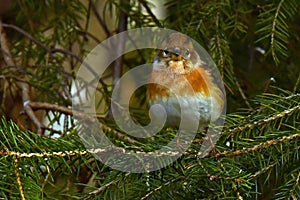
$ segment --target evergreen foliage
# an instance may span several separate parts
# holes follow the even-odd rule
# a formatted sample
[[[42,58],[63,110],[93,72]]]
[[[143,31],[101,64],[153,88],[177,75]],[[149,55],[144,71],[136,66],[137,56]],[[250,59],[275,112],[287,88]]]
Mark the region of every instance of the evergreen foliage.
[[[6,55],[0,52],[0,112],[2,116],[0,123],[0,199],[240,199],[300,199],[300,61],[299,52],[300,48],[299,1],[295,0],[236,1],[232,0],[171,0],[166,2],[168,17],[164,20],[158,19],[151,10],[154,6],[152,2],[147,0],[67,1],[49,0],[45,1],[28,0],[15,1],[10,11],[1,16],[3,29],[8,37],[2,40],[0,47],[5,50],[4,40],[8,42],[15,65],[7,63],[5,59]],[[195,39],[209,52],[221,73],[224,81],[228,99],[226,121],[221,137],[212,152],[204,158],[199,158],[199,154],[203,133],[199,133],[186,153],[171,165],[160,170],[142,174],[125,173],[110,168],[93,157],[85,148],[78,135],[80,127],[76,126],[73,116],[80,116],[79,112],[71,110],[70,88],[77,69],[92,46],[120,31],[118,23],[123,14],[128,17],[126,28],[132,28],[154,26],[169,28],[185,33]],[[176,134],[176,130],[166,129],[151,139],[139,139],[128,137],[107,115],[112,87],[111,80],[114,71],[110,68],[97,88],[100,98],[97,105],[103,110],[98,117],[104,131],[116,145],[130,151],[140,150],[151,151],[160,147]],[[29,106],[33,111],[42,110],[50,123],[45,127],[35,122],[35,118],[30,116],[23,122],[20,118],[31,114],[29,110],[18,110],[15,118],[6,113],[8,108],[16,109],[22,92],[26,92],[24,84],[28,84],[32,91]],[[124,73],[134,66],[153,60],[153,51],[146,50],[139,52],[133,52],[124,56],[122,68]],[[145,99],[145,91],[142,87],[133,100],[133,116],[137,122],[143,124],[147,123]],[[57,131],[52,124],[59,123],[63,129]],[[47,131],[49,135],[37,134],[39,130]],[[27,129],[29,123],[38,128]],[[9,101],[14,103],[12,107],[8,106]],[[57,138],[51,137],[60,134]]]

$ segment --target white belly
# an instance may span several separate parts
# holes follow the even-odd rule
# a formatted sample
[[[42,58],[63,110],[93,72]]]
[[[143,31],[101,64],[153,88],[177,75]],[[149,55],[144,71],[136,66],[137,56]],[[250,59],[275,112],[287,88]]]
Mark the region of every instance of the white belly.
[[[185,126],[183,127],[189,128],[193,130],[201,129],[209,124],[210,118],[211,102],[210,98],[205,97],[200,94],[196,96],[190,96],[178,97],[178,99],[174,96],[166,98],[160,98],[151,104],[159,104],[166,110],[167,116],[166,126],[175,127],[180,127]],[[156,111],[151,113],[152,116],[157,118],[161,117],[161,112],[158,110],[154,110]]]

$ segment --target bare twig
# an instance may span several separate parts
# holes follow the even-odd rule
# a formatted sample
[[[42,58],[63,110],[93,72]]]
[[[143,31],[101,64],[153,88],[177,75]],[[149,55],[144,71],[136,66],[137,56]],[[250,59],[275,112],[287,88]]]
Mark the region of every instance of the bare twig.
[[[300,73],[299,73],[296,83],[294,87],[293,92],[296,93],[299,88],[298,88],[300,84]]]
[[[15,30],[25,36],[36,44],[44,49],[48,52],[51,52],[51,48],[48,47],[44,44],[38,40],[36,39],[28,33],[22,29],[16,26],[11,24],[7,24],[3,23],[2,26],[6,28],[10,28]]]
[[[240,84],[235,76],[233,75],[234,80],[241,96],[243,99],[245,103],[248,107],[250,110],[254,110],[253,109],[246,96],[240,85]]]
[[[113,87],[115,87],[120,78],[122,73],[123,57],[122,53],[124,52],[125,45],[126,39],[125,41],[125,36],[124,34],[120,35],[120,36],[117,44],[114,44],[116,48],[116,55],[121,56],[114,61],[113,72]],[[120,12],[118,29],[118,33],[120,33],[126,31],[127,29],[128,18],[127,13],[125,13],[120,7]],[[129,4],[130,2],[130,0],[121,0],[121,6],[124,4]],[[110,117],[112,117],[112,112],[110,109],[109,116]],[[114,103],[112,100],[111,105],[112,107],[116,105]],[[116,98],[118,101],[119,97],[119,94],[116,94]]]
[[[72,115],[80,117],[84,116],[83,115],[82,113],[74,111],[74,110],[67,108],[63,106],[61,106],[54,104],[43,102],[29,102],[28,106],[29,106],[35,110],[41,109],[55,111],[68,115]]]
[[[74,58],[89,70],[95,77],[96,78],[98,77],[98,73],[93,70],[93,69],[88,63],[84,62],[84,60],[74,53],[70,51],[63,49],[54,48],[50,48],[38,40],[22,29],[14,25],[8,24],[3,24],[2,23],[3,27],[11,28],[17,31],[39,46],[44,49],[50,54],[56,53],[60,53]],[[109,94],[106,83],[105,83],[101,77],[98,78],[100,79],[95,79],[95,80],[99,81],[102,86],[102,89],[105,94]],[[110,99],[106,97],[106,101],[109,105],[110,103]],[[40,130],[40,133],[42,133],[42,127],[38,130]],[[15,64],[11,63],[12,66],[15,66]],[[20,88],[26,88],[21,86]],[[36,122],[38,120],[32,120]],[[41,124],[35,124],[38,126]]]
[[[39,109],[55,111],[66,114],[67,115],[71,115],[76,117],[85,119],[86,118],[89,120],[93,121],[93,119],[81,112],[76,111],[62,106],[57,105],[44,102],[30,102],[29,101],[28,106],[35,110],[39,110]],[[137,143],[137,141],[120,132],[117,131],[109,127],[104,124],[101,124],[101,130],[109,132],[117,136],[118,138],[126,140],[128,143],[132,144]]]
[[[121,76],[122,71],[123,57],[124,56],[120,56],[119,58],[115,60],[114,65],[113,84],[115,85]],[[120,8],[120,13],[118,29],[118,33],[120,33],[126,31],[127,29],[128,18],[127,13],[126,13],[121,9]],[[115,44],[116,46],[117,55],[121,55],[124,50],[125,44],[125,38],[123,34],[119,39],[118,44]],[[121,5],[124,4],[129,4],[130,0],[121,0]]]
[[[143,6],[146,10],[153,20],[155,22],[156,26],[161,27],[161,23],[159,21],[153,13],[151,9],[148,5],[146,1],[144,0],[139,0],[139,1]]]
[[[22,92],[22,96],[23,108],[25,112],[37,127],[38,133],[43,136],[43,126],[42,124],[36,116],[31,108],[26,105],[30,102],[30,94],[29,96],[30,91],[29,86],[26,81],[25,77],[21,74],[20,79],[23,81],[17,81],[17,85]],[[3,26],[2,21],[0,18],[0,44],[4,57],[4,59],[7,65],[12,66],[16,66],[16,63],[12,55],[9,47],[9,43],[4,28],[3,30],[4,24]]]
[[[8,24],[3,23],[2,26],[4,27],[11,28],[17,31],[32,41],[39,46],[44,49],[49,53],[62,53],[62,54],[70,56],[74,58],[83,65],[96,77],[98,76],[97,72],[94,71],[92,67],[87,64],[87,63],[83,61],[83,59],[79,57],[79,56],[72,52],[64,49],[52,48],[50,48],[38,40],[22,29],[14,25]],[[105,90],[107,87],[107,86],[101,78],[99,81]]]
[[[16,65],[12,55],[9,49],[9,43],[7,37],[7,36],[4,29],[3,28],[4,26],[2,22],[2,20],[0,17],[0,44],[4,59],[4,60],[7,65],[14,66]]]
[[[91,6],[92,10],[94,13],[96,17],[99,22],[99,23],[105,32],[106,34],[106,36],[110,36],[110,32],[104,21],[104,19],[103,21],[99,13],[98,12],[98,11],[94,3],[92,2],[91,1]]]

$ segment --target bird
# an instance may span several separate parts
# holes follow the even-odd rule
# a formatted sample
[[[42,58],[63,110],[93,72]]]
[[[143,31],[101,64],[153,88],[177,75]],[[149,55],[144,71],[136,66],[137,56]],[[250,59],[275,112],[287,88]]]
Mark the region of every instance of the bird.
[[[196,131],[200,131],[207,127],[209,123],[215,121],[221,116],[224,105],[224,94],[222,90],[216,82],[208,65],[201,58],[198,52],[196,51],[192,41],[187,35],[180,33],[172,33],[161,43],[161,47],[159,48],[152,64],[152,70],[150,74],[149,81],[146,94],[147,100],[150,106],[157,104],[163,107],[167,115],[165,125],[167,127],[179,127],[182,119],[184,121],[185,127],[196,126]],[[161,112],[155,110],[149,115],[157,118],[161,117]],[[186,118],[181,119],[182,115]]]

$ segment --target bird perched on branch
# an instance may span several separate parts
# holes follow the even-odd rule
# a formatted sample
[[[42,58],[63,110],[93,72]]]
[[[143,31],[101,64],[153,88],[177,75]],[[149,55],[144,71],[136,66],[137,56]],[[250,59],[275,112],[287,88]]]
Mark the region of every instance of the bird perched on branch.
[[[195,130],[200,130],[207,126],[211,122],[217,120],[221,115],[224,105],[224,94],[214,80],[211,73],[207,67],[203,67],[208,65],[202,61],[197,51],[195,50],[190,38],[180,33],[173,33],[164,41],[154,60],[153,66],[153,70],[150,76],[149,84],[147,90],[147,98],[150,105],[159,104],[165,109],[167,116],[166,126],[173,127],[180,127],[181,116],[185,116],[184,121],[193,125],[197,125],[198,129]],[[160,115],[160,113],[156,111],[156,113],[150,113],[155,117]]]

